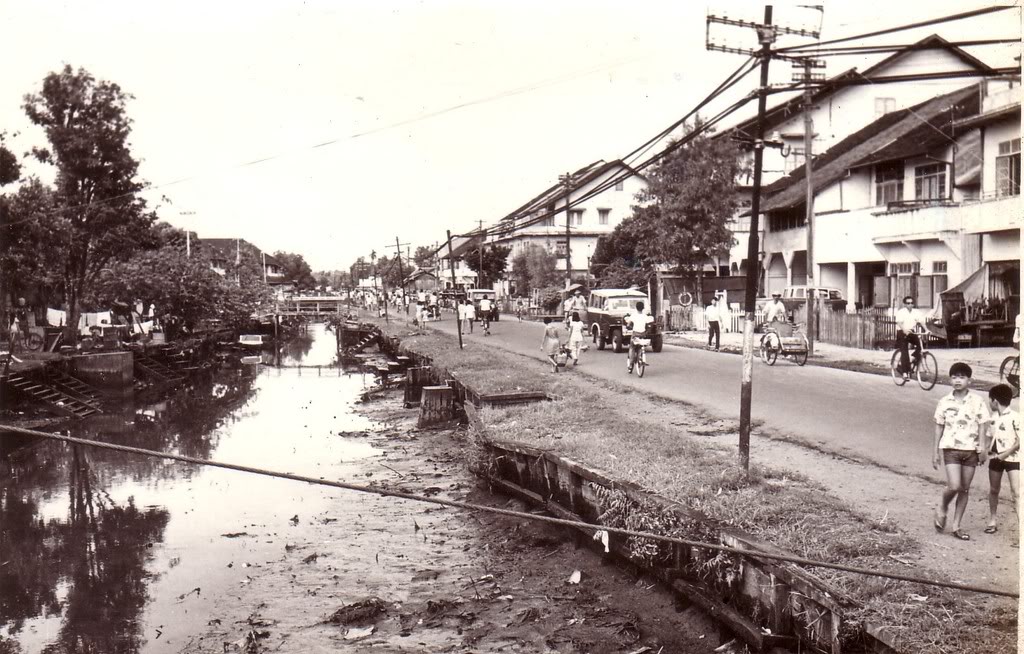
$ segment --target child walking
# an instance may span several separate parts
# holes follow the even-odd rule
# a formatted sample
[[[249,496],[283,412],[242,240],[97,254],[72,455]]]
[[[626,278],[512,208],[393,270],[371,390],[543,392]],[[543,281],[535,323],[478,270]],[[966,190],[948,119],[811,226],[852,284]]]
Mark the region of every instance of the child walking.
[[[584,343],[584,323],[580,320],[580,315],[578,311],[573,311],[569,325],[568,345],[573,359],[573,366],[578,365],[580,357],[580,353]]]
[[[1010,386],[1001,383],[989,390],[989,401],[993,416],[990,434],[989,480],[990,484],[989,501],[989,520],[984,532],[988,534],[997,533],[996,517],[1002,478],[1005,471],[1010,484],[1010,489],[1016,515],[1019,521],[1019,472],[1020,424],[1019,414],[1009,407],[1014,393]]]
[[[961,530],[961,522],[968,503],[970,487],[978,465],[984,464],[987,454],[984,448],[989,417],[989,410],[981,396],[969,392],[969,387],[973,371],[967,363],[957,362],[951,366],[949,373],[953,390],[939,401],[934,416],[935,423],[933,465],[936,470],[942,464],[946,478],[946,485],[935,513],[934,524],[936,531],[941,533],[946,527],[949,505],[955,499],[952,535],[961,540],[970,540],[970,535]]]

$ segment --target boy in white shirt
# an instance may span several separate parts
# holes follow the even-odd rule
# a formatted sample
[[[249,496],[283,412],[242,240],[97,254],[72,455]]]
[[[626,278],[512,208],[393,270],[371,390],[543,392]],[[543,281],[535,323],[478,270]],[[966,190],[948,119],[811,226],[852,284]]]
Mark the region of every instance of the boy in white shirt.
[[[991,535],[997,532],[996,517],[1002,478],[1004,471],[1009,480],[1013,504],[1019,520],[1019,477],[1020,423],[1019,414],[1010,408],[1013,392],[1012,388],[1004,383],[991,388],[988,395],[990,407],[992,411],[992,423],[989,432],[990,449],[989,472],[990,487],[989,500],[989,520],[984,532]]]

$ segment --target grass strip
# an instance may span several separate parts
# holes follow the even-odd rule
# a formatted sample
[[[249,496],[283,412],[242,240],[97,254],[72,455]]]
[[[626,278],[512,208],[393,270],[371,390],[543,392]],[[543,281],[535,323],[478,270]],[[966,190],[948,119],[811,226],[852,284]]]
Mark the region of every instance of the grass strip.
[[[766,542],[803,557],[905,574],[906,566],[898,560],[917,551],[917,542],[891,525],[872,520],[829,494],[828,490],[803,476],[752,463],[748,476],[735,463],[735,450],[708,439],[708,424],[713,422],[694,407],[679,405],[686,418],[666,425],[656,401],[609,383],[567,375],[551,375],[540,361],[474,342],[460,350],[455,337],[430,330],[412,330],[392,324],[390,333],[400,338],[404,347],[426,356],[481,394],[517,391],[541,391],[555,397],[556,401],[487,409],[480,413],[491,437],[554,450],[584,464],[602,469],[613,477],[632,482],[698,512],[713,522],[741,529]],[[817,568],[812,573],[846,593],[861,605],[845,614],[848,625],[868,624],[884,627],[900,652],[1015,652],[1018,606],[1012,599],[992,597]],[[622,516],[622,524],[644,522],[657,526],[658,516]],[[917,566],[914,574],[942,578],[942,574]],[[709,433],[724,435],[729,442],[736,441],[720,428]],[[678,531],[672,535],[692,538],[693,532]]]

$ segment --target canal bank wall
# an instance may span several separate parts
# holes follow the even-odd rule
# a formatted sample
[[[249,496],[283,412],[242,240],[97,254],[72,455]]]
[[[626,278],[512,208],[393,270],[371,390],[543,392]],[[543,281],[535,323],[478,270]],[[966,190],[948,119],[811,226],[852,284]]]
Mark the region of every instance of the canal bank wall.
[[[577,529],[582,542],[621,562],[656,577],[683,600],[701,608],[732,631],[738,639],[758,652],[775,648],[836,654],[858,652],[893,654],[898,652],[888,631],[851,617],[860,606],[858,602],[827,582],[799,568],[757,554],[792,555],[739,530],[720,525],[700,513],[644,489],[629,480],[616,479],[605,472],[561,455],[557,450],[493,439],[479,413],[479,407],[551,399],[539,392],[484,394],[464,383],[441,362],[403,345],[399,338],[386,335],[379,342],[381,352],[409,358],[415,366],[407,372],[406,405],[414,404],[416,397],[426,398],[422,388],[449,386],[462,407],[477,453],[468,461],[472,470],[494,487],[559,517],[588,525]],[[601,526],[635,530],[731,547],[744,553],[726,553],[705,548],[635,538],[599,530]]]

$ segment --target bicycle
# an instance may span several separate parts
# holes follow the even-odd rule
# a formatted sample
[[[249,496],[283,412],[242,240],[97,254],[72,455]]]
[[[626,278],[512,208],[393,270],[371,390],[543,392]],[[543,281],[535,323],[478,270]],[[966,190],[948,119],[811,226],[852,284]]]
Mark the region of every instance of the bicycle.
[[[632,374],[633,370],[636,370],[638,377],[643,378],[648,363],[646,359],[646,346],[651,345],[651,340],[647,338],[637,337],[630,338],[628,374]]]
[[[920,348],[911,355],[911,368],[907,376],[914,376],[923,390],[930,390],[936,385],[938,377],[938,368],[936,358],[926,347],[926,337],[931,334],[925,330],[920,332],[914,332],[918,337]],[[903,386],[908,380],[899,369],[901,352],[898,346],[891,357],[890,370],[893,381],[898,386]]]
[[[770,366],[774,365],[780,354],[790,358],[799,366],[804,366],[808,360],[809,344],[807,337],[799,329],[800,325],[796,323],[781,323],[792,328],[792,334],[785,336],[775,327],[767,327],[768,331],[762,335],[759,346],[759,355],[763,362]]]
[[[1004,359],[1000,365],[999,376],[1001,382],[1010,385],[1014,390],[1014,397],[1019,396],[1020,390],[1019,363],[1019,354],[1017,355],[1009,356]]]
[[[41,349],[44,343],[43,337],[34,332],[29,332],[27,335],[19,329],[13,329],[10,335],[9,342],[9,347],[11,352],[22,351],[37,351]]]

